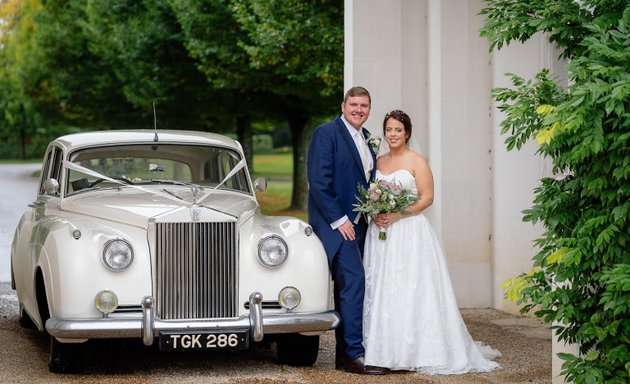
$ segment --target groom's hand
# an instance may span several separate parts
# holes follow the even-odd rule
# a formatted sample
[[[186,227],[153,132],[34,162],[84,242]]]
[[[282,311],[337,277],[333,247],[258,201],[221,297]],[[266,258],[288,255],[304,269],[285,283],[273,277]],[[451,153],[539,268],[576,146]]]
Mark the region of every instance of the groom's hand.
[[[345,240],[355,240],[355,235],[354,226],[350,220],[348,220],[345,222],[337,228]]]

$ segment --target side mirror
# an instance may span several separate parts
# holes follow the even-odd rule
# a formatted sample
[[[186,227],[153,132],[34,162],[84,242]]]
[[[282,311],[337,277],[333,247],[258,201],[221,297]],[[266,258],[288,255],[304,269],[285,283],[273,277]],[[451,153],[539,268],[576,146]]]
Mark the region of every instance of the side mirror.
[[[264,192],[267,188],[267,182],[265,178],[259,177],[260,178],[256,178],[254,182],[254,187],[257,192]]]
[[[57,196],[59,191],[59,184],[57,180],[53,178],[50,178],[44,181],[44,190],[46,195],[48,195]]]

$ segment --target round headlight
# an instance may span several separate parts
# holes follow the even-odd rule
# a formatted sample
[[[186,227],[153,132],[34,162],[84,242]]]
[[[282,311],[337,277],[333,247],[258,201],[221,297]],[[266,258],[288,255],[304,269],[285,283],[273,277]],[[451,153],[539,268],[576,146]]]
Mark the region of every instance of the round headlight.
[[[117,308],[118,304],[118,300],[117,295],[113,292],[109,290],[103,290],[98,293],[95,297],[94,302],[97,309],[106,316]]]
[[[287,310],[291,310],[298,306],[301,301],[301,295],[298,289],[291,286],[287,286],[282,289],[278,295],[278,300],[281,306]]]
[[[260,262],[265,266],[271,268],[276,268],[286,261],[288,254],[288,248],[285,242],[279,236],[274,235],[266,237],[260,240],[258,246],[258,257]]]
[[[119,272],[124,270],[130,266],[134,258],[132,246],[127,241],[120,239],[113,240],[110,240],[105,244],[102,256],[104,264],[108,269],[114,272]]]

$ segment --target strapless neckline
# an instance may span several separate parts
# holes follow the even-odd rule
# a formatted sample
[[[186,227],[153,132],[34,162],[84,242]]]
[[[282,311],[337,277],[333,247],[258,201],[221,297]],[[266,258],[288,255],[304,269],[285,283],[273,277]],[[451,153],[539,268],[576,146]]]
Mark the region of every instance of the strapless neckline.
[[[375,171],[385,177],[389,177],[399,172],[401,172],[403,171],[407,173],[413,177],[413,174],[409,171],[406,169],[400,169],[393,171],[390,173],[386,174],[382,172],[379,170]]]
[[[416,195],[418,193],[415,178],[411,171],[404,169],[399,169],[388,174],[385,174],[378,170],[377,171],[376,179],[390,182],[394,182],[398,184],[404,188],[409,190]]]

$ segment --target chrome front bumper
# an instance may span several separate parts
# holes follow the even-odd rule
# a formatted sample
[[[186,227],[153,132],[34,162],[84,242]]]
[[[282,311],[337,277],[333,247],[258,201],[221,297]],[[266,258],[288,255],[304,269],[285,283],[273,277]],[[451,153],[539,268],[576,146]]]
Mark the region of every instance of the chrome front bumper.
[[[247,330],[253,341],[261,341],[265,334],[321,332],[336,328],[340,322],[338,314],[333,310],[317,313],[295,313],[271,314],[263,316],[262,309],[262,295],[256,291],[250,295],[250,315],[233,319],[165,321],[155,317],[154,308],[154,298],[145,296],[142,303],[142,319],[117,318],[79,319],[75,320],[69,319],[50,318],[46,323],[46,329],[51,336],[61,339],[128,338],[141,337],[145,345],[150,346],[162,331],[196,332],[200,331]]]

